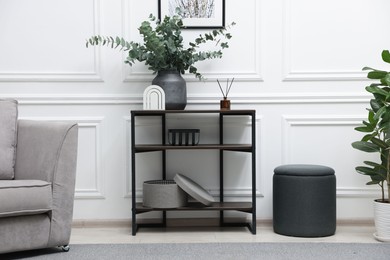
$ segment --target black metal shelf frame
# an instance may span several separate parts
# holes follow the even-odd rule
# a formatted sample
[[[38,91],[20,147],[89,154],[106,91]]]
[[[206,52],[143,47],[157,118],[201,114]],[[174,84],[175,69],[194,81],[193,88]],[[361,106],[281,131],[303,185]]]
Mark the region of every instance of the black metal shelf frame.
[[[255,110],[133,110],[131,113],[131,167],[132,211],[132,235],[135,236],[139,227],[166,227],[166,211],[192,210],[215,210],[220,211],[219,221],[221,226],[246,226],[250,230],[252,234],[256,234],[256,125]],[[136,154],[144,152],[160,151],[162,158],[162,179],[166,180],[166,154],[167,150],[176,150],[174,149],[189,150],[212,149],[219,150],[219,183],[220,189],[219,202],[209,207],[201,207],[197,204],[189,204],[188,206],[175,209],[154,209],[142,207],[142,203],[136,203],[136,173],[135,169],[136,161]],[[166,114],[219,114],[219,144],[211,144],[183,147],[166,145]],[[224,151],[251,152],[252,174],[251,175],[252,191],[252,201],[243,203],[235,202],[224,202]],[[224,144],[224,116],[249,116],[251,119],[251,144]],[[151,145],[139,145],[135,143],[135,121],[137,116],[156,116],[161,117],[161,144]],[[227,223],[224,219],[224,210],[235,210],[249,213],[253,216],[251,222],[247,223]],[[137,214],[151,211],[162,211],[162,222],[154,224],[137,224]]]

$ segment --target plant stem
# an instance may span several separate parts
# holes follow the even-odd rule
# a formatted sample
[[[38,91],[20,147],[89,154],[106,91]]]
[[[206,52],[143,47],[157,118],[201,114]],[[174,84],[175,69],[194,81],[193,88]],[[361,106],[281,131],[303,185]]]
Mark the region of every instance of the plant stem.
[[[387,164],[386,175],[387,191],[387,199],[390,199],[390,167],[390,153],[388,150],[387,155]],[[382,187],[382,197],[383,203],[385,200],[385,191],[384,193],[385,186],[383,182]]]
[[[387,199],[389,199],[390,201],[390,152],[388,152],[387,161],[387,173],[386,178],[388,193]],[[382,185],[382,199],[384,202],[384,185]]]

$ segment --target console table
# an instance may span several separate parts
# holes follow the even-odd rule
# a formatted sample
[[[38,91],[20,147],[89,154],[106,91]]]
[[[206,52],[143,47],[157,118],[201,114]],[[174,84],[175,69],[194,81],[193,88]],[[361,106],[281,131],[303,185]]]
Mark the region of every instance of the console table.
[[[131,167],[132,213],[132,235],[135,236],[139,227],[166,227],[166,211],[220,211],[219,220],[220,226],[246,226],[250,230],[252,234],[256,234],[256,151],[255,110],[133,110],[131,113]],[[172,209],[157,209],[145,207],[142,203],[136,203],[136,154],[157,151],[161,152],[162,160],[162,179],[166,180],[166,158],[168,150],[180,150],[184,152],[187,150],[211,150],[219,150],[219,181],[220,191],[219,198],[219,202],[215,202],[208,206],[204,206],[200,203],[193,202],[189,202],[186,206]],[[183,146],[173,145],[167,144],[167,114],[174,116],[177,115],[184,115],[197,114],[201,115],[214,114],[219,118],[219,144],[207,144],[201,143],[197,145]],[[251,201],[243,202],[224,202],[224,151],[229,151],[251,153],[251,182],[252,190]],[[224,118],[230,116],[236,116],[249,117],[251,121],[251,142],[248,144],[230,144],[224,143]],[[152,144],[140,144],[136,143],[135,134],[135,128],[136,118],[141,117],[147,117],[150,116],[159,117],[160,119],[162,134],[160,143]],[[251,221],[242,223],[227,223],[224,219],[224,210],[234,210],[251,214]],[[145,213],[151,211],[163,211],[162,222],[154,224],[148,223],[137,223],[137,214]]]

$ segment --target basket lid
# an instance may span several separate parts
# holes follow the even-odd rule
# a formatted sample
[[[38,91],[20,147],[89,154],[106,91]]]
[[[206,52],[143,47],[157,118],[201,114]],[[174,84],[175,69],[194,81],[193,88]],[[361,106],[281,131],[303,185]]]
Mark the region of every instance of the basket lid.
[[[211,205],[211,203],[215,201],[211,194],[201,186],[197,183],[195,182],[191,179],[181,174],[176,174],[174,178],[174,180],[180,188],[181,188],[192,197],[196,200],[207,206]]]

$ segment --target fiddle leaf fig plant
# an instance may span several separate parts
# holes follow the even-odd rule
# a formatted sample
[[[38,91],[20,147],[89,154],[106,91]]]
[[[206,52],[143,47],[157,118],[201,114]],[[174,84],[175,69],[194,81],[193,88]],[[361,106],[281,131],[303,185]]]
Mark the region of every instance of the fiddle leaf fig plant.
[[[367,161],[362,162],[366,165],[356,167],[356,171],[361,174],[369,176],[372,179],[366,184],[377,184],[381,187],[382,195],[381,201],[385,203],[385,188],[387,185],[387,201],[390,197],[390,72],[389,72],[368,67],[362,69],[369,71],[367,75],[369,79],[377,80],[378,82],[373,83],[365,88],[367,92],[371,93],[373,97],[370,101],[370,108],[368,108],[368,118],[362,122],[361,126],[355,128],[357,131],[365,133],[364,137],[359,141],[353,142],[352,146],[357,149],[369,153],[378,153],[379,157],[377,162]],[[387,49],[382,52],[382,60],[387,63],[390,63],[390,53]]]
[[[151,14],[148,21],[144,21],[138,29],[143,38],[143,43],[139,43],[132,41],[128,41],[121,37],[102,36],[98,35],[90,37],[86,42],[86,46],[97,45],[108,46],[112,48],[119,48],[124,51],[128,52],[125,62],[131,66],[137,61],[143,62],[155,73],[162,70],[177,70],[183,74],[187,71],[194,74],[197,78],[202,79],[202,75],[195,66],[197,62],[209,59],[222,58],[222,50],[229,47],[228,40],[232,37],[230,33],[227,33],[227,29],[215,29],[208,33],[200,34],[193,42],[189,42],[187,47],[184,46],[182,32],[184,27],[182,19],[178,10],[178,14],[171,17],[167,16],[161,21],[157,20],[156,17]],[[202,51],[200,47],[208,42],[215,42],[215,50]],[[235,25],[233,22],[229,27]],[[155,23],[154,27],[151,23]]]

